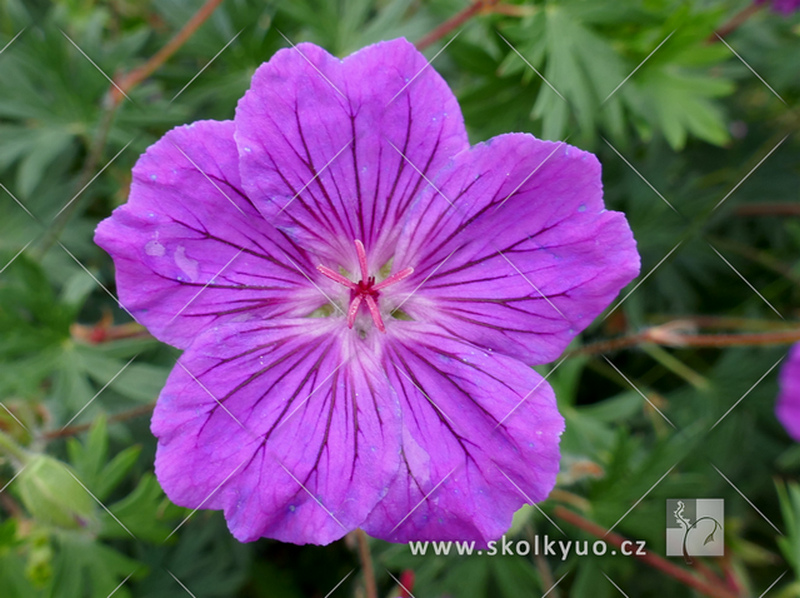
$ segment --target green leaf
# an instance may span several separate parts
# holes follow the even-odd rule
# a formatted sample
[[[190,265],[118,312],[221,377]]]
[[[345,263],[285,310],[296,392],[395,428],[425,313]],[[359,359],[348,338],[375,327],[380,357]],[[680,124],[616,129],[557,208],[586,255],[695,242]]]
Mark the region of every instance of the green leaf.
[[[84,483],[100,501],[104,501],[121,482],[134,465],[141,451],[141,447],[135,446],[128,447],[116,455],[111,461],[106,462],[108,450],[108,434],[105,416],[101,415],[96,417],[89,431],[86,441],[82,443],[74,438],[68,439],[67,446],[70,461],[77,471]]]
[[[491,575],[500,591],[500,595],[507,598],[518,598],[520,594],[520,587],[532,590],[536,588],[542,592],[547,591],[548,587],[544,589],[533,564],[529,559],[520,557],[513,558],[506,558],[492,559]]]
[[[30,196],[43,178],[51,164],[58,159],[63,160],[70,159],[64,155],[72,147],[74,136],[73,132],[55,127],[44,127],[39,129],[29,129],[28,134],[31,139],[31,146],[27,154],[20,162],[17,177],[17,188],[22,199]]]
[[[14,549],[6,549],[4,542],[0,542],[0,585],[4,598],[39,598],[44,596],[44,590],[33,585],[26,574],[27,564],[21,553]],[[12,519],[2,523],[3,531],[1,535],[5,536],[10,523],[16,527],[16,521]]]
[[[780,527],[784,532],[783,536],[777,538],[778,545],[785,558],[792,568],[796,577],[800,578],[800,485],[794,482],[784,483],[779,481],[776,485],[784,525]]]
[[[169,371],[167,367],[145,363],[132,362],[126,367],[127,361],[109,358],[102,347],[84,345],[80,349],[85,365],[87,375],[102,386],[106,386],[123,396],[139,402],[149,403],[155,401],[165,384]]]
[[[67,447],[70,460],[84,481],[90,488],[94,488],[99,479],[106,460],[108,448],[108,440],[107,425],[105,417],[101,415],[95,419],[89,431],[86,441],[82,444],[77,438],[70,438],[67,443]]]
[[[669,144],[676,150],[683,148],[689,133],[713,144],[722,145],[730,139],[722,111],[711,99],[729,94],[734,89],[730,81],[675,71],[662,70],[658,71],[649,70],[643,73],[635,85],[638,97],[637,108],[643,116],[653,118],[661,128]]]
[[[440,586],[442,590],[450,593],[455,596],[480,596],[485,594],[490,578],[491,558],[463,558],[453,561],[453,557],[442,557],[451,560],[452,564],[450,564]]]
[[[132,446],[125,449],[119,453],[104,467],[101,475],[95,486],[98,499],[103,500],[118,486],[129,472],[138,459],[142,449],[138,446]]]
[[[130,589],[124,585],[118,588],[122,580],[131,577],[135,579],[146,574],[147,570],[145,566],[111,548],[78,534],[61,534],[54,562],[54,575],[48,596],[52,598],[74,598],[79,595],[94,598],[107,598],[113,591],[115,597],[120,596],[131,598]]]
[[[106,538],[130,538],[128,531],[120,525],[120,521],[138,539],[158,543],[165,541],[172,529],[166,522],[162,506],[166,501],[164,494],[155,477],[151,474],[144,474],[133,492],[121,500],[109,506],[109,510],[115,515],[119,522],[105,512],[101,518],[102,536]]]
[[[92,292],[97,291],[97,283],[90,277],[86,276],[84,271],[77,271],[71,276],[70,276],[64,284],[59,297],[59,302],[66,305],[75,306],[76,309],[81,307]]]
[[[632,390],[589,406],[580,407],[581,416],[587,417],[595,421],[605,423],[613,423],[628,420],[636,414],[642,411],[644,404],[644,400],[639,394]]]
[[[251,564],[258,562],[269,562],[269,556],[254,558],[253,544],[242,544],[231,537],[220,514],[199,512],[166,544],[160,542],[143,552],[143,558],[154,572],[138,586],[138,594],[150,598],[172,598],[182,591],[167,571],[183,581],[197,598],[226,598],[243,595],[239,590],[248,580],[249,575],[257,575],[257,570],[251,570]],[[300,587],[319,587],[318,580],[324,573],[318,569],[312,570],[308,578],[299,577],[297,569],[300,564],[296,558],[291,558],[285,565],[280,557],[276,560],[283,571],[290,574]],[[324,586],[327,593],[350,569],[349,565],[340,574],[338,570]],[[292,552],[303,562],[307,561],[307,553],[302,551]],[[322,558],[323,563],[336,562],[328,551]],[[337,590],[347,595],[346,586]],[[264,596],[272,596],[272,587]],[[283,552],[277,544],[278,555]],[[311,592],[303,592],[302,596],[308,596]]]
[[[27,510],[36,520],[44,525],[65,529],[77,529],[92,526],[97,505],[77,477],[65,463],[47,455],[39,454],[34,456],[27,462],[26,467],[21,470],[15,487]]]
[[[603,574],[601,568],[595,559],[585,559],[585,564],[579,568],[570,592],[570,597],[581,598],[610,598],[621,595],[608,580]]]

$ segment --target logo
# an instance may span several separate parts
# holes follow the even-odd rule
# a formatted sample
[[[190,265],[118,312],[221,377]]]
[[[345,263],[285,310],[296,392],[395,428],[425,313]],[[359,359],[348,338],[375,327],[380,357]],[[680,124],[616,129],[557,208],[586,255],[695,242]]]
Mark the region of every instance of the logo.
[[[666,556],[683,556],[687,564],[692,564],[691,556],[724,556],[724,499],[667,499],[666,504]]]

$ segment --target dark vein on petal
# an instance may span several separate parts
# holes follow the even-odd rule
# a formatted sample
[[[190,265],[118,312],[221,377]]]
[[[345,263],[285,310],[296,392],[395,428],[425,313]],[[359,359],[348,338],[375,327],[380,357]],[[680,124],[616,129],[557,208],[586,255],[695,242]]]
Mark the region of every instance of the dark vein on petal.
[[[338,222],[341,230],[346,231],[349,227],[351,235],[353,232],[352,227],[345,226],[345,222],[342,220],[340,212],[334,204],[333,200],[325,186],[323,184],[318,172],[313,164],[313,159],[307,143],[303,129],[301,120],[299,116],[299,112],[295,99],[295,113],[296,123],[302,144],[308,160],[308,166],[311,173],[313,175],[315,184],[320,188],[333,216]]]
[[[383,144],[378,144],[378,154],[376,162],[377,166],[376,171],[376,178],[375,189],[371,207],[370,232],[371,241],[375,242],[375,222],[379,203],[381,203],[379,196],[382,170],[381,166],[382,162]],[[389,210],[388,203],[384,208],[385,212]],[[378,230],[384,230],[382,228]]]
[[[351,151],[355,181],[355,188],[357,205],[356,210],[360,234],[359,239],[367,239],[364,218],[364,209],[361,185],[360,176],[358,170],[357,143],[357,137],[355,123],[355,115],[349,114],[351,132],[353,139],[351,146]],[[371,234],[371,230],[369,241],[372,242]]]
[[[327,447],[328,440],[330,436],[332,422],[336,404],[336,394],[339,371],[334,372],[334,381],[329,387],[325,396],[330,397],[330,401],[328,409],[328,415],[325,426],[325,431],[315,458],[314,464],[309,470],[304,481],[304,485],[307,485],[312,475],[319,472],[318,470],[322,454]],[[328,401],[323,398],[323,405]],[[320,413],[324,410],[321,408]]]
[[[227,239],[212,234],[206,230],[204,225],[202,229],[198,229],[180,220],[172,218],[173,222],[200,235],[206,240],[212,240],[238,250],[243,253],[257,257],[289,271],[294,272],[289,266],[280,261],[268,254],[266,249],[260,245],[257,241],[247,236],[242,233],[243,236],[255,246],[266,253],[260,253],[250,248],[242,246]],[[198,238],[196,241],[202,240]],[[275,243],[270,240],[271,243]]]
[[[388,195],[385,201],[385,205],[382,216],[380,226],[381,230],[385,230],[387,226],[386,220],[391,211],[398,212],[394,207],[395,195],[404,170],[406,165],[405,160],[402,156],[394,156],[398,161],[398,168],[395,177]],[[407,153],[411,129],[410,106],[407,121],[405,137],[403,144],[403,154]]]
[[[445,415],[439,409],[435,404],[430,404],[427,400],[423,400],[418,402],[422,409],[427,408],[432,409],[440,423],[447,429],[457,442],[467,457],[478,465],[466,445],[469,444],[478,447],[475,443],[459,434]],[[413,369],[397,350],[392,350],[393,354],[401,363],[413,386],[417,386],[414,390],[430,397],[431,394],[420,381],[415,374]],[[406,390],[405,384],[398,378],[397,379],[400,383],[400,387],[404,389],[404,394],[409,409],[412,413],[418,428],[421,428],[415,409],[414,401],[411,400]],[[443,372],[439,370],[431,363],[422,358],[407,346],[404,345],[404,349],[408,350],[419,360],[444,378],[448,378]]]

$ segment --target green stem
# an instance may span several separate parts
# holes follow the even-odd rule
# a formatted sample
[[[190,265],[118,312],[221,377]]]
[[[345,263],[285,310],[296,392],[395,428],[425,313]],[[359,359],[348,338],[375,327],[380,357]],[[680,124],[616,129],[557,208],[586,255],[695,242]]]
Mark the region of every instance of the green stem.
[[[643,351],[660,364],[690,384],[696,389],[701,390],[707,390],[710,385],[709,381],[697,372],[675,357],[669,352],[659,346],[651,344],[647,344],[642,347]]]
[[[25,464],[29,460],[29,456],[27,452],[6,434],[0,430],[0,451],[5,453],[21,464]]]

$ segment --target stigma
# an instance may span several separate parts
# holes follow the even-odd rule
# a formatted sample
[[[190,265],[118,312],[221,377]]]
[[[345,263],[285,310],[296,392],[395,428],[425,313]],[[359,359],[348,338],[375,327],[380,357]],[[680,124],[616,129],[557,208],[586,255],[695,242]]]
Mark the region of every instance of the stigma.
[[[361,278],[356,282],[333,270],[323,265],[318,265],[317,270],[325,276],[345,286],[350,289],[350,301],[347,313],[347,319],[348,327],[352,329],[359,311],[364,304],[367,308],[377,329],[385,333],[385,326],[378,305],[378,301],[382,290],[410,276],[414,271],[412,267],[407,267],[376,283],[375,276],[370,276],[367,261],[366,251],[362,241],[356,239],[354,242],[358,259]]]

